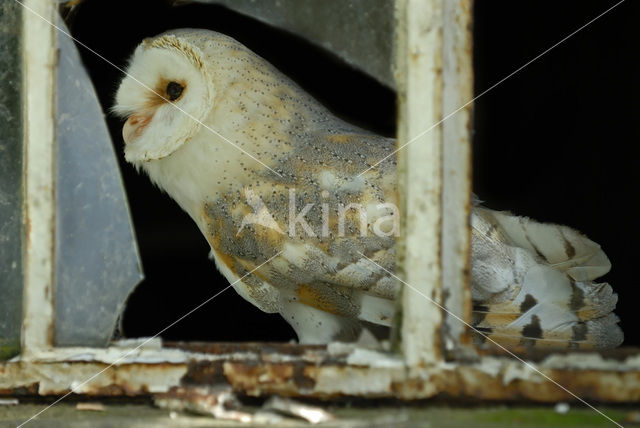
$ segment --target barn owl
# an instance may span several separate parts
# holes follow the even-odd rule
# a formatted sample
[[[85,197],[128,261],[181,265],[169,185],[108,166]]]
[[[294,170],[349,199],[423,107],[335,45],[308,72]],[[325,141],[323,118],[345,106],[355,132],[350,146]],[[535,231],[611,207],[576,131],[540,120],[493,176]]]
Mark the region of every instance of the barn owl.
[[[144,172],[188,213],[208,241],[215,264],[242,297],[267,313],[279,313],[291,324],[301,343],[326,343],[334,340],[353,341],[363,332],[391,326],[400,285],[393,275],[398,224],[396,176],[395,140],[376,135],[340,120],[275,68],[234,39],[212,31],[187,29],[171,31],[143,41],[135,50],[116,95],[114,112],[127,120],[123,127],[126,160]],[[593,282],[609,270],[610,262],[597,244],[568,227],[541,223],[475,204],[471,216],[472,243],[471,288],[474,305],[472,322],[480,342],[488,337],[504,346],[602,348],[620,345],[623,337],[613,311],[618,298],[608,284]],[[384,159],[375,169],[369,167]]]

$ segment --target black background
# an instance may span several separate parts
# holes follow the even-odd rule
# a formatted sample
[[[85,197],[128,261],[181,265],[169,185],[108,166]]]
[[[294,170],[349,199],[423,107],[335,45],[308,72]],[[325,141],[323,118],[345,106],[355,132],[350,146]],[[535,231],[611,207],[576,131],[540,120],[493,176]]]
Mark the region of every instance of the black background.
[[[621,317],[627,345],[640,345],[640,335],[636,330],[636,249],[640,236],[636,221],[638,211],[637,186],[640,176],[636,160],[639,110],[638,103],[638,5],[627,1],[475,101],[474,140],[474,190],[486,205],[543,221],[571,225],[602,245],[612,261],[613,269],[605,278],[619,294],[617,314]],[[220,7],[197,5],[173,7],[159,1],[86,1],[79,6],[72,22],[72,35],[121,68],[140,40],[175,27],[211,28],[236,38],[287,74],[340,117],[387,136],[395,135],[395,94],[326,52],[296,37]],[[132,337],[153,335],[228,285],[207,257],[208,245],[194,224],[180,208],[122,159],[121,119],[106,116],[119,157],[146,276],[130,298],[124,317],[124,333]],[[510,1],[476,0],[474,15],[474,58],[476,95],[487,89],[616,3],[611,1]],[[291,328],[277,315],[266,315],[229,289],[161,335],[167,340],[213,340],[217,341],[288,340],[296,338]],[[80,48],[84,61],[92,77],[105,111],[110,107],[122,73],[92,53]]]

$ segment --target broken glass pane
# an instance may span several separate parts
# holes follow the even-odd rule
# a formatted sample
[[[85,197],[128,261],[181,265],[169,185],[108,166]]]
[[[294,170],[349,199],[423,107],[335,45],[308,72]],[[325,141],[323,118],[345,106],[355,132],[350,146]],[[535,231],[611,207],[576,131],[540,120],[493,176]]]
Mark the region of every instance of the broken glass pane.
[[[59,47],[57,130],[58,145],[57,150],[56,206],[55,341],[56,346],[106,346],[110,340],[127,297],[142,278],[142,271],[123,185],[112,144],[94,88],[83,66],[73,41],[66,35],[58,33]]]

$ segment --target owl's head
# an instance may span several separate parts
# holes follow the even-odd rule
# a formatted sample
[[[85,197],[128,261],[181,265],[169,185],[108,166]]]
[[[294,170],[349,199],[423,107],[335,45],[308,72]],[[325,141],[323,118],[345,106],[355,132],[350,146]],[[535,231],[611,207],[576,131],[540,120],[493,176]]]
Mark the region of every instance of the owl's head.
[[[204,55],[197,45],[178,31],[174,31],[149,39],[145,39],[136,49],[126,70],[127,74],[122,81],[117,92],[113,111],[120,116],[127,119],[123,129],[126,160],[134,164],[163,158],[172,154],[200,130],[200,122],[204,121],[210,112],[214,96],[213,80],[208,72]]]

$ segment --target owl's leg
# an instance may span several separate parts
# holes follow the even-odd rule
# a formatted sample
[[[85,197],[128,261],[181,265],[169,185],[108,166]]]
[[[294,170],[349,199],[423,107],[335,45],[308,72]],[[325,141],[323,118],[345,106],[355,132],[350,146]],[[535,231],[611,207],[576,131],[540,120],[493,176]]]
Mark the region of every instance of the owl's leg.
[[[360,324],[357,320],[350,319],[319,310],[294,300],[283,301],[280,313],[293,328],[298,336],[299,343],[304,344],[324,344],[333,341],[344,341],[346,342],[355,341],[358,337],[362,328]]]

